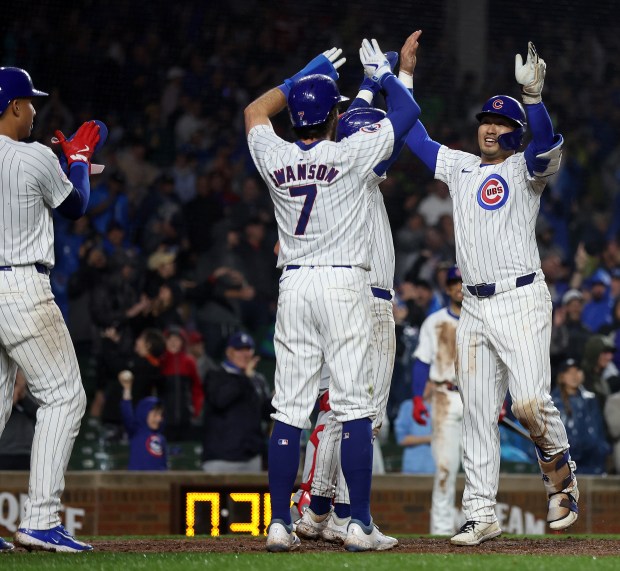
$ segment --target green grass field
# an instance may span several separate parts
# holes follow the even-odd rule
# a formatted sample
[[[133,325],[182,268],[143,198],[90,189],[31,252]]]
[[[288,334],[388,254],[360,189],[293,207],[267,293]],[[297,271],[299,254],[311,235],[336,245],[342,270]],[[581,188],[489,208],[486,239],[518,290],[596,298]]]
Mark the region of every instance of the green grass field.
[[[329,571],[333,570],[354,571],[432,570],[453,571],[475,571],[479,570],[522,571],[530,570],[555,571],[620,570],[620,556],[562,556],[562,544],[567,539],[558,539],[558,553],[550,556],[529,555],[525,553],[517,555],[501,553],[473,553],[469,549],[457,554],[424,554],[391,552],[354,554],[344,552],[271,554],[267,553],[133,553],[94,552],[85,554],[62,554],[20,551],[0,555],[0,570],[53,571],[79,569],[120,571],[147,570],[184,571],[188,570],[263,571]],[[604,539],[620,540],[617,536],[604,536]],[[98,538],[83,538],[91,541]]]

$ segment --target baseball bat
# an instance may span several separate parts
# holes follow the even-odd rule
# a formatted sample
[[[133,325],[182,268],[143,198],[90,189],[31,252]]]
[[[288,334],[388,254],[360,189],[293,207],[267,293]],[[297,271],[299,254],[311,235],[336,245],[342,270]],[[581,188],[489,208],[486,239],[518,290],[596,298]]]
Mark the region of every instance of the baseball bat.
[[[510,419],[511,418],[503,417],[500,422],[510,430],[516,433],[522,437],[532,442],[533,442],[531,437],[528,431],[523,427],[519,424]]]

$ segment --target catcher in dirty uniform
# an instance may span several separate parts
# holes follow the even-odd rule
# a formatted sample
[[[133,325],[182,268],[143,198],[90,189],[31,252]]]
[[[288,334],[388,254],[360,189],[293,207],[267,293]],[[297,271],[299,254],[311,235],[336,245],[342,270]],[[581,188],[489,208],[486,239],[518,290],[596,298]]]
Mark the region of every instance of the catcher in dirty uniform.
[[[457,264],[462,273],[464,298],[457,333],[457,381],[463,401],[463,466],[466,477],[462,504],[466,522],[450,541],[455,545],[472,546],[501,535],[501,531],[495,510],[500,468],[500,437],[497,420],[508,389],[512,398],[512,412],[529,432],[535,444],[548,501],[547,523],[552,530],[565,530],[577,520],[579,492],[565,427],[549,393],[551,384],[550,343],[552,320],[551,298],[541,266],[535,231],[542,193],[549,177],[558,172],[562,153],[563,137],[555,132],[541,95],[547,66],[530,41],[525,64],[520,53],[515,55],[515,78],[520,85],[523,104],[506,95],[495,95],[485,102],[478,116],[477,138],[480,155],[449,148],[431,139],[419,120],[408,134],[407,144],[439,180],[447,183],[453,201]],[[527,124],[533,138],[524,151],[520,152]]]
[[[75,220],[85,213],[90,195],[90,158],[102,139],[100,125],[93,121],[86,122],[68,140],[60,131],[56,131],[56,140],[66,160],[68,175],[63,171],[55,154],[43,144],[21,142],[30,136],[36,114],[32,100],[48,94],[34,88],[29,74],[21,68],[0,67],[0,195],[3,205],[0,214],[0,358],[0,435],[11,411],[11,400],[17,368],[23,372],[29,389],[39,404],[32,450],[28,496],[20,525],[15,535],[15,542],[29,550],[33,549],[74,553],[92,550],[91,546],[75,539],[61,526],[60,511],[65,472],[86,405],[86,398],[72,341],[51,289],[49,274],[55,263],[52,209],[56,209],[64,217]],[[6,542],[0,542],[0,550],[8,550]]]
[[[448,306],[429,315],[422,324],[412,367],[413,403],[413,418],[419,424],[426,425],[428,414],[423,397],[424,389],[428,379],[433,383],[432,401],[432,433],[431,448],[436,467],[432,497],[430,533],[434,535],[452,535],[454,531],[454,511],[456,479],[462,456],[461,435],[463,412],[463,406],[456,382],[455,362],[456,358],[456,330],[459,320],[463,298],[461,273],[457,267],[453,266],[448,271],[446,279],[446,291],[450,301]]]
[[[387,170],[396,159],[403,145],[398,140],[392,157],[375,168],[376,178],[367,184],[370,190],[368,235],[370,244],[371,260],[367,293],[372,310],[372,325],[371,353],[374,378],[374,398],[377,408],[377,415],[372,424],[374,438],[380,429],[384,419],[393,371],[396,343],[392,302],[395,265],[394,248],[389,220],[379,185],[386,177]],[[340,467],[339,442],[343,428],[329,411],[328,393],[321,395],[319,416],[316,429],[311,436],[309,454],[316,447],[314,456],[307,456],[311,468],[306,470],[301,492],[294,499],[300,501],[303,514],[296,527],[298,536],[307,539],[323,539],[327,541],[340,543],[345,541],[350,517],[349,499],[347,486]],[[379,90],[366,78],[360,86],[359,93],[347,111],[338,120],[337,141],[348,137],[360,130],[371,129],[385,116],[385,112],[370,106]],[[413,70],[421,31],[415,31],[405,42],[401,50],[402,66]],[[397,52],[389,52],[385,54],[393,70],[398,58]],[[327,388],[329,370],[322,370],[322,385]],[[304,511],[305,493],[311,488],[310,505]],[[384,548],[391,548],[399,542],[394,538],[388,538]],[[386,96],[386,103],[390,112],[390,97]]]

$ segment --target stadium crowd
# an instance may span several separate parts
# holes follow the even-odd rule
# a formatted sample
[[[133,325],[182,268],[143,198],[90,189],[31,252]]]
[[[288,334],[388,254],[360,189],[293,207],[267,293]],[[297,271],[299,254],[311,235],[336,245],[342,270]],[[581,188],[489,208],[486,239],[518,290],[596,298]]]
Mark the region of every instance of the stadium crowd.
[[[36,83],[52,95],[37,103],[34,138],[48,145],[55,128],[72,133],[83,120],[97,118],[109,125],[109,142],[97,160],[107,165],[103,174],[94,178],[88,214],[74,222],[55,216],[56,265],[52,273],[53,290],[71,331],[83,371],[92,415],[121,428],[119,370],[134,358],[135,341],[146,329],[164,332],[166,347],[157,358],[163,376],[183,390],[163,392],[186,401],[165,404],[179,416],[168,415],[168,438],[200,435],[203,392],[200,380],[219,367],[231,335],[242,330],[252,335],[262,361],[257,367],[269,378],[274,359],[272,338],[278,289],[275,248],[277,233],[271,201],[251,162],[242,126],[244,106],[315,52],[342,44],[349,60],[341,72],[342,93],[353,94],[361,73],[356,61],[359,40],[370,28],[386,48],[396,49],[412,24],[394,9],[380,26],[357,3],[345,4],[341,13],[322,0],[301,11],[298,3],[235,1],[143,5],[115,0],[102,4],[88,2],[60,11],[56,2],[33,2],[37,10],[10,14],[0,47],[0,62],[28,69]],[[523,22],[527,10],[506,8],[491,24],[510,23],[500,36],[488,33],[488,71],[485,77],[455,72],[453,51],[442,22],[448,2],[432,7],[415,7],[414,20],[425,31],[420,43],[424,52],[415,79],[424,95],[418,98],[428,132],[453,146],[477,153],[471,127],[482,102],[493,92],[517,92],[510,61],[533,38],[554,72],[543,93],[557,130],[565,139],[562,167],[543,194],[537,234],[543,269],[555,305],[551,360],[555,382],[572,434],[589,434],[592,441],[603,439],[614,449],[596,471],[620,473],[620,180],[620,69],[612,55],[620,51],[620,36],[603,9],[596,18],[573,6],[568,18],[539,28],[540,38]],[[455,261],[452,204],[445,184],[430,179],[421,164],[405,149],[381,188],[391,221],[396,250],[395,309],[399,347],[388,414],[393,421],[402,402],[410,397],[410,361],[418,328],[426,316],[443,305],[445,272]],[[573,366],[584,378],[571,390],[555,380]],[[580,414],[575,395],[595,403],[588,414]],[[287,118],[279,115],[273,122],[286,137]],[[118,368],[111,368],[110,353],[127,358]],[[169,338],[182,340],[174,348]]]

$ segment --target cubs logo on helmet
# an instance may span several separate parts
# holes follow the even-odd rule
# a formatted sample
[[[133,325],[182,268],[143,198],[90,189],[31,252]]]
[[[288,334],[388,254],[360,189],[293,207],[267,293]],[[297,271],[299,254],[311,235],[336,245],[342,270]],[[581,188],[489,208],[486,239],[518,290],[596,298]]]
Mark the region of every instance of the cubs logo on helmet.
[[[369,133],[376,132],[381,126],[379,123],[386,115],[385,111],[377,108],[369,107],[360,107],[348,111],[340,116],[337,129],[336,141],[340,141],[358,131]]]
[[[485,210],[495,210],[503,206],[509,198],[509,188],[505,180],[500,176],[496,174],[492,174],[485,179],[479,188],[477,195],[478,204]]]

